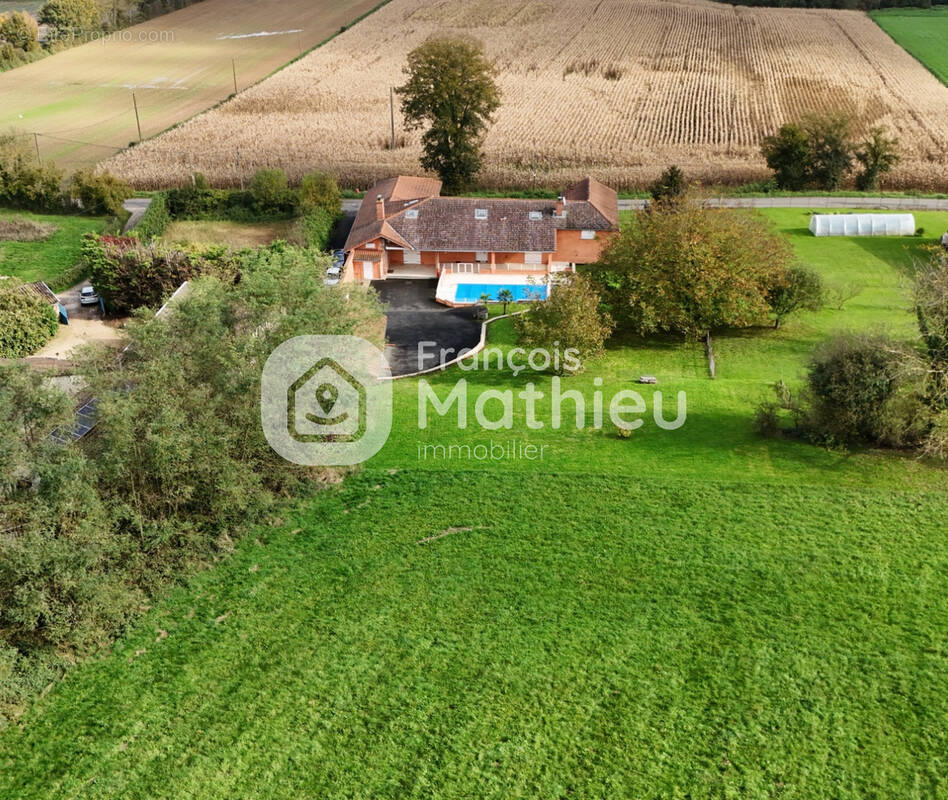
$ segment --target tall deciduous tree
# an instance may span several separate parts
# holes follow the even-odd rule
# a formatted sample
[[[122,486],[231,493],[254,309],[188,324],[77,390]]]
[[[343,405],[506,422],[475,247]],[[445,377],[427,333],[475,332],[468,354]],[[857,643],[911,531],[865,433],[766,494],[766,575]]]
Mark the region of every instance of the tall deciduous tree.
[[[746,213],[708,208],[694,203],[683,203],[638,213],[635,220],[614,239],[592,272],[606,289],[614,316],[643,336],[658,331],[677,333],[691,340],[706,340],[712,378],[715,372],[710,333],[721,328],[743,328],[760,324],[769,317],[768,290],[782,279],[794,256],[788,241],[774,232],[762,218]]]
[[[855,158],[862,165],[862,170],[856,177],[857,188],[861,190],[875,190],[878,186],[880,178],[889,172],[900,160],[898,139],[887,137],[883,128],[878,127],[871,130],[869,136],[855,153]]]
[[[58,37],[63,37],[94,29],[100,24],[100,13],[99,8],[95,0],[48,0],[40,10],[38,17],[39,22],[50,26]]]
[[[13,12],[8,14],[0,15],[0,38],[7,42],[11,45],[24,51],[36,50],[38,46],[38,26],[34,19],[27,12]]]
[[[809,177],[815,185],[824,190],[833,191],[839,189],[843,179],[852,166],[854,150],[851,134],[852,122],[845,114],[835,113],[808,117],[804,122],[803,127],[807,134],[809,142]]]
[[[789,269],[768,292],[767,299],[775,318],[774,328],[778,328],[784,319],[795,312],[804,310],[819,311],[823,307],[824,293],[822,281],[818,273],[804,267],[797,266]]]
[[[929,378],[926,392],[929,403],[937,412],[948,412],[948,256],[937,252],[931,260],[916,267],[915,295],[915,309],[923,342],[927,353],[929,365]]]
[[[799,190],[804,189],[809,179],[810,144],[807,134],[798,124],[786,124],[781,127],[777,134],[765,137],[762,143],[762,153],[768,165],[774,172],[774,176],[779,188],[787,190]]]
[[[495,81],[495,69],[485,55],[482,45],[465,39],[451,38],[436,38],[426,42],[411,52],[405,70],[407,82],[396,90],[402,99],[401,108],[408,131],[427,127],[422,138],[424,152],[420,163],[426,169],[436,172],[442,179],[446,193],[457,192],[468,187],[483,163],[482,144],[494,113],[500,106],[500,91]]]

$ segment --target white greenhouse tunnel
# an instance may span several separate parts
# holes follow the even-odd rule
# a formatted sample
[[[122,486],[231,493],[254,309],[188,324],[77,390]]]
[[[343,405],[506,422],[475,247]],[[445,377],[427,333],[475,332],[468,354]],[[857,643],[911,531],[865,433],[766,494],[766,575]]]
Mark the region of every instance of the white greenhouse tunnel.
[[[815,236],[907,236],[914,235],[916,231],[914,214],[893,214],[861,213],[859,214],[814,214],[811,218],[809,229]]]

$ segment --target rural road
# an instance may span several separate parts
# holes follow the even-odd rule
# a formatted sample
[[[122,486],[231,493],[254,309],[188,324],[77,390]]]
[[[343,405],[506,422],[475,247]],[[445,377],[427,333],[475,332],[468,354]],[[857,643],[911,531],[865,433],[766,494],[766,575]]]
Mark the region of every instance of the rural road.
[[[881,197],[850,197],[835,196],[831,197],[761,197],[757,198],[731,197],[708,198],[706,202],[712,207],[735,208],[843,208],[860,209],[948,211],[948,199]],[[644,208],[647,201],[643,199],[620,199],[618,203],[620,211],[638,210]],[[357,212],[361,204],[361,200],[345,199],[342,208],[347,212]]]
[[[123,233],[127,232],[136,226],[140,221],[151,204],[151,198],[130,198],[123,203],[123,208],[131,214],[123,229]]]

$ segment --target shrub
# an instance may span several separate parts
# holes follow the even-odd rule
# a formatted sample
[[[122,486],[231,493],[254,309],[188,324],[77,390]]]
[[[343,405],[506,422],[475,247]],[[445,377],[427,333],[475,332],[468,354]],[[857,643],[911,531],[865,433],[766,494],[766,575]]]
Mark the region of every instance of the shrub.
[[[294,228],[293,239],[299,244],[305,247],[311,247],[326,251],[335,224],[335,220],[326,209],[317,208],[296,222]]]
[[[807,134],[798,124],[786,124],[774,135],[768,136],[763,139],[761,150],[769,168],[774,171],[774,177],[779,188],[786,190],[799,190],[805,188],[809,178],[810,143]]]
[[[813,355],[808,370],[807,381],[812,403],[808,424],[824,440],[848,444],[882,443],[889,438],[892,422],[890,405],[899,389],[902,376],[900,367],[907,354],[898,344],[883,336],[847,334],[838,336],[821,345]]]
[[[103,300],[108,310],[114,313],[125,314],[142,307],[158,309],[181,284],[202,275],[214,275],[227,279],[233,278],[237,271],[236,259],[223,246],[200,250],[180,250],[156,244],[137,243],[132,246],[107,244],[90,233],[83,240],[83,261],[90,273],[90,278]]]
[[[90,214],[108,214],[112,216],[122,215],[124,201],[133,195],[133,190],[126,182],[113,176],[108,171],[97,174],[92,168],[75,172],[70,180],[70,194],[73,199],[79,201],[84,212]]]
[[[46,344],[56,334],[58,327],[57,314],[51,305],[37,296],[22,293],[18,288],[20,284],[8,278],[0,284],[0,358],[21,358],[31,355]]]
[[[10,207],[41,211],[56,210],[62,206],[62,199],[60,186],[64,172],[52,164],[37,164],[35,155],[22,145],[22,141],[12,135],[0,136],[0,205]]]
[[[250,183],[250,192],[258,212],[265,213],[278,210],[285,205],[290,195],[287,174],[282,169],[262,169],[255,174]]]
[[[315,172],[307,175],[303,178],[298,193],[298,205],[301,214],[306,215],[318,209],[324,210],[334,219],[342,214],[342,197],[337,182],[333,176],[320,172]]]
[[[583,275],[573,274],[553,287],[549,297],[527,313],[514,318],[514,326],[520,341],[526,346],[544,349],[551,353],[558,349],[561,353],[568,349],[576,350],[577,360],[561,358],[552,368],[556,372],[577,372],[583,370],[583,362],[597,357],[602,354],[605,343],[614,326],[609,315],[600,310],[600,297],[592,282]]]
[[[171,222],[171,218],[168,208],[167,195],[161,192],[154,195],[148,208],[143,216],[131,233],[141,241],[147,242],[160,237]]]
[[[862,166],[862,170],[856,177],[856,187],[861,190],[877,190],[880,179],[891,171],[900,161],[900,156],[898,152],[899,143],[897,139],[887,137],[883,129],[878,127],[872,129],[869,136],[855,153],[855,157]]]
[[[657,181],[650,186],[649,191],[653,200],[657,203],[671,203],[676,202],[684,198],[688,190],[688,185],[683,172],[679,167],[673,165],[666,169]]]
[[[38,27],[34,19],[27,12],[13,12],[8,14],[0,15],[0,37],[13,47],[26,52],[38,49]]]

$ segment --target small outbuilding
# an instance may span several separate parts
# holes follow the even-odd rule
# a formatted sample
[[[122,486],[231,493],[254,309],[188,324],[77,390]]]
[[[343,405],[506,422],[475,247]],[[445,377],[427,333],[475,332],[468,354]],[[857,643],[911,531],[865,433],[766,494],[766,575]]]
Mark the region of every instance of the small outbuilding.
[[[816,236],[910,236],[915,234],[916,229],[914,215],[902,213],[859,213],[855,214],[813,214],[808,228]]]

